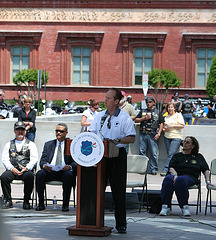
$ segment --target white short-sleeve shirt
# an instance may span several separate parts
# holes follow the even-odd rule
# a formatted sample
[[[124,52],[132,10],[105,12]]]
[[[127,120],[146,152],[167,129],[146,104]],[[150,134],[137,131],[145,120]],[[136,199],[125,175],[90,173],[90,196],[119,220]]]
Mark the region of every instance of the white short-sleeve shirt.
[[[89,129],[90,132],[93,132],[99,136],[103,139],[109,139],[113,140],[117,138],[124,138],[128,136],[136,136],[136,132],[134,126],[134,124],[130,116],[125,112],[124,111],[117,108],[117,109],[111,118],[107,110],[98,113],[97,115],[90,126]],[[105,116],[107,116],[102,127],[101,126],[101,119]],[[126,145],[124,144],[118,144],[117,147],[123,147]],[[110,130],[108,127],[108,120],[110,123]]]
[[[83,112],[83,117],[84,115],[87,119],[86,120],[86,122],[92,122],[95,117],[96,116],[98,112],[94,111],[96,112],[91,111],[90,107],[89,109],[88,109]],[[87,132],[89,127],[90,126],[84,128],[87,128]]]

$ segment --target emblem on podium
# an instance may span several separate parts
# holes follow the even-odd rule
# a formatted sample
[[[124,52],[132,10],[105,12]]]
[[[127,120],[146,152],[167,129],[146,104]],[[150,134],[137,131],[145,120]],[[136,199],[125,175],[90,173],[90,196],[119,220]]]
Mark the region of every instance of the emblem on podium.
[[[78,134],[73,140],[70,147],[71,157],[72,155],[72,157],[76,163],[82,166],[88,167],[92,166],[96,164],[103,158],[104,152],[104,146],[103,142],[98,135],[95,134],[90,132],[85,132]]]

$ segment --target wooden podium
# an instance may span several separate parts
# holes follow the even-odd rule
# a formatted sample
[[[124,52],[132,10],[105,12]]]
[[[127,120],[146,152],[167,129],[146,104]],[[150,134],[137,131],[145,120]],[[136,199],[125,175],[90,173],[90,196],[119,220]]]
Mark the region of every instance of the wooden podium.
[[[95,236],[101,237],[108,236],[113,228],[104,226],[104,215],[105,193],[105,159],[103,158],[97,165],[90,167],[84,167],[80,165],[77,165],[77,201],[76,222],[76,226],[72,226],[67,228],[69,235]],[[108,148],[108,142],[104,141],[104,145],[105,149],[104,157],[106,157],[108,153],[107,154]]]

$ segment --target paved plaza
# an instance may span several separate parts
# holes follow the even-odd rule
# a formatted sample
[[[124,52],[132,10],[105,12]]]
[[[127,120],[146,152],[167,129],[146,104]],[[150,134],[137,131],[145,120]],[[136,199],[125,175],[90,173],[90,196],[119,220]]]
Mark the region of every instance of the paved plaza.
[[[170,216],[164,217],[159,216],[156,214],[150,214],[144,209],[140,214],[137,209],[127,209],[127,234],[118,234],[114,228],[111,234],[105,239],[144,239],[148,240],[159,239],[172,239],[179,240],[192,239],[200,240],[198,239],[212,240],[216,238],[216,208],[213,208],[213,213],[204,214],[206,194],[205,185],[202,183],[202,212],[196,215],[196,207],[190,207],[191,217],[182,217],[179,207],[174,205]],[[28,211],[22,209],[22,202],[18,200],[14,200],[14,208],[1,210],[1,222],[3,225],[0,230],[0,240],[7,240],[11,239],[18,240],[51,240],[88,239],[93,240],[99,237],[73,236],[69,236],[66,228],[76,224],[76,208],[73,207],[73,203],[71,201],[70,211],[65,213],[61,212],[61,203],[59,200],[57,210],[53,210],[52,202],[50,201],[45,211],[37,212],[33,209]],[[159,190],[163,179],[160,175],[154,176],[148,175],[148,188],[152,190]],[[105,214],[105,226],[112,227],[115,227],[115,221],[113,213],[110,209],[106,209]],[[49,199],[55,194],[57,198],[61,198],[61,187],[57,186],[53,187],[49,186],[47,190]],[[23,185],[12,185],[12,196],[15,197],[22,196]],[[190,190],[190,203],[196,201],[197,194],[197,190]],[[4,231],[9,234],[11,238],[3,236]]]

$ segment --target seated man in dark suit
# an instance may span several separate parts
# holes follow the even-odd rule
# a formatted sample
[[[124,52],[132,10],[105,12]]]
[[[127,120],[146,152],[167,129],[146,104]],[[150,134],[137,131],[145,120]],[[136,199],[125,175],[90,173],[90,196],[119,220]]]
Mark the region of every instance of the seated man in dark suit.
[[[66,124],[60,122],[56,127],[56,137],[57,139],[49,141],[45,143],[41,158],[40,163],[41,170],[37,172],[36,177],[36,189],[38,194],[39,200],[39,206],[37,206],[36,211],[41,211],[45,209],[44,202],[44,198],[45,182],[50,181],[63,181],[63,200],[62,211],[69,211],[69,203],[71,191],[72,186],[74,186],[76,181],[76,164],[70,155],[65,155],[65,142],[66,136],[68,132],[68,128]]]

